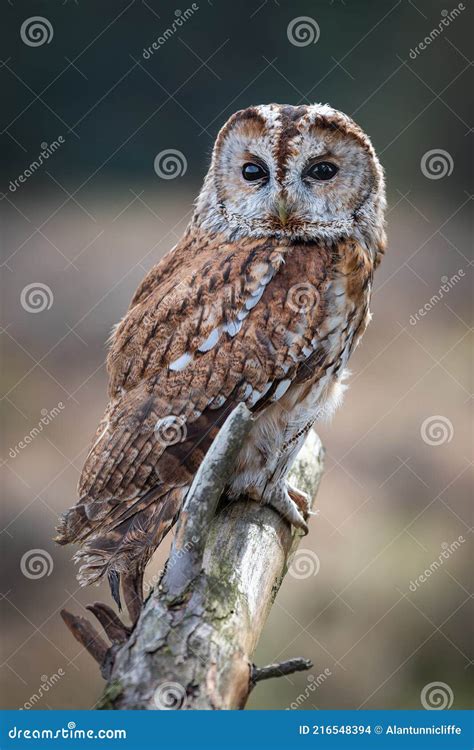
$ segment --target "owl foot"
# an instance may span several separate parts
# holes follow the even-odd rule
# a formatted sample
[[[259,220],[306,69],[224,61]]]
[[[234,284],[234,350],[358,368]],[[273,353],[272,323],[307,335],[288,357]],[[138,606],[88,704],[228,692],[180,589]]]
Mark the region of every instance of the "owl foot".
[[[287,487],[288,493],[291,499],[292,499],[299,509],[304,518],[311,515],[317,515],[311,509],[311,500],[310,496],[306,493],[300,490],[289,482],[287,482]]]
[[[295,501],[290,495],[286,482],[275,486],[266,501],[267,504],[271,506],[293,526],[303,530],[305,535],[308,533],[308,526]]]

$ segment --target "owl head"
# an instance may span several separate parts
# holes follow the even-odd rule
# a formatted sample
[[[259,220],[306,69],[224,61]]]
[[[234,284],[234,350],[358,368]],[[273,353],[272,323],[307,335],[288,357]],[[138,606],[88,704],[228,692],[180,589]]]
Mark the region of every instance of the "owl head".
[[[236,112],[219,132],[213,151],[211,165],[197,202],[195,221],[206,231],[222,233],[231,240],[247,237],[273,237],[282,241],[335,241],[352,236],[374,253],[385,245],[384,221],[385,199],[383,171],[368,136],[347,116],[327,105],[295,106],[270,104],[252,107]]]

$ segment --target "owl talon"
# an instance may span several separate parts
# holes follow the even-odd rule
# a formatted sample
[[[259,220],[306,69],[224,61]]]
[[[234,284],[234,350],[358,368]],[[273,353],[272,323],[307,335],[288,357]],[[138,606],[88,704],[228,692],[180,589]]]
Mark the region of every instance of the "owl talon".
[[[309,530],[305,520],[299,511],[298,506],[291,497],[286,486],[283,484],[274,488],[269,497],[267,504],[271,506],[290,523],[294,527],[303,530],[306,536]]]
[[[112,596],[118,608],[120,613],[122,609],[120,593],[120,574],[116,571],[112,569],[108,571],[107,577],[110,590]]]
[[[287,482],[287,487],[288,493],[290,497],[299,509],[304,518],[311,515],[316,515],[311,510],[311,499],[309,495],[303,491],[300,490],[291,484]]]

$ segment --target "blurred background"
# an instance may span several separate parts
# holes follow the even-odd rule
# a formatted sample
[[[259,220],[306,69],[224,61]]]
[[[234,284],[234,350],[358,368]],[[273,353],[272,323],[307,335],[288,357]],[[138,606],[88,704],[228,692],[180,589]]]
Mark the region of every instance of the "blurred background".
[[[371,136],[387,173],[389,250],[377,274],[372,306],[374,319],[351,362],[352,378],[343,409],[319,431],[327,451],[326,469],[317,500],[319,511],[276,600],[254,661],[260,665],[296,656],[312,658],[314,669],[256,687],[248,709],[377,708],[469,707],[468,688],[472,673],[470,575],[471,522],[469,503],[471,448],[469,335],[472,297],[469,253],[470,163],[469,83],[471,9],[434,0],[324,1],[251,0],[238,3],[203,0],[188,6],[154,0],[11,2],[3,5],[2,80],[2,209],[4,233],[3,296],[3,464],[0,699],[4,708],[91,708],[100,695],[102,682],[95,664],[68,632],[57,614],[63,606],[80,615],[92,600],[111,601],[107,588],[79,590],[70,551],[52,543],[57,515],[75,501],[76,485],[88,445],[106,401],[105,342],[145,273],[174,245],[186,226],[220,125],[237,109],[262,102],[327,102],[353,116]],[[166,560],[166,543],[148,570],[151,578]],[[159,164],[171,149],[176,164],[168,174]]]

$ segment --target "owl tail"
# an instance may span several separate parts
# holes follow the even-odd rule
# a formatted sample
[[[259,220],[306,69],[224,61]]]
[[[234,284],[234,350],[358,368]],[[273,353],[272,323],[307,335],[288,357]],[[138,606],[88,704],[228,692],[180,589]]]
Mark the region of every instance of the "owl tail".
[[[73,560],[80,565],[77,577],[81,587],[97,582],[106,574],[112,595],[120,610],[121,607],[120,588],[121,583],[127,608],[131,611],[130,602],[135,599],[132,609],[136,610],[142,599],[141,588],[144,568],[158,546],[176,521],[188,487],[176,487],[157,498],[157,491],[152,491],[136,501],[124,514],[110,518],[110,505],[108,517],[101,523],[100,519],[92,521],[86,516],[84,504],[79,503],[64,514],[59,525],[56,540],[61,544],[80,541],[85,541],[82,547],[75,555]]]
[[[59,522],[56,528],[56,535],[53,540],[60,545],[65,545],[71,543],[78,542],[86,538],[92,531],[91,521],[86,512],[86,504],[80,501],[78,504],[69,509],[60,516]]]

